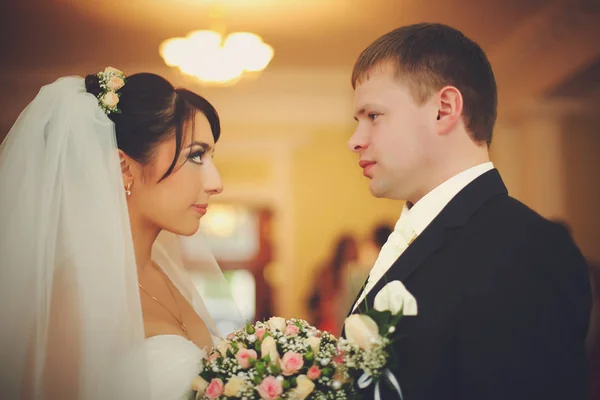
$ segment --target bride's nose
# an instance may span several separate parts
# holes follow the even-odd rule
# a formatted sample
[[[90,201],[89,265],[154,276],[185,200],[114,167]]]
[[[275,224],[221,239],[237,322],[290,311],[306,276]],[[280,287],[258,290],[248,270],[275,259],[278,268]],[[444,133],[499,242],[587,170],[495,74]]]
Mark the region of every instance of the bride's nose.
[[[204,179],[205,179],[204,184],[204,190],[207,194],[211,195],[220,194],[223,190],[223,186],[222,182],[221,177],[215,165],[211,163],[210,168],[207,169]]]

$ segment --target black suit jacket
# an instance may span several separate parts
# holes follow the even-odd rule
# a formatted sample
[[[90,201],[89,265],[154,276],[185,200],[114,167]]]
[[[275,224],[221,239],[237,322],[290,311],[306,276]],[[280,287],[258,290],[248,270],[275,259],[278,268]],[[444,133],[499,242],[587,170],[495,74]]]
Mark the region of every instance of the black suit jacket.
[[[585,344],[591,306],[590,286],[585,260],[567,232],[562,227],[547,220],[509,196],[497,170],[492,170],[479,177],[457,194],[431,223],[405,251],[359,305],[356,312],[372,307],[375,294],[388,282],[400,279],[417,300],[418,316],[404,318],[396,330],[398,337],[394,349],[399,365],[392,370],[401,385],[405,400],[470,400],[499,399],[582,400],[587,398],[589,380]],[[397,398],[384,390],[383,399]]]

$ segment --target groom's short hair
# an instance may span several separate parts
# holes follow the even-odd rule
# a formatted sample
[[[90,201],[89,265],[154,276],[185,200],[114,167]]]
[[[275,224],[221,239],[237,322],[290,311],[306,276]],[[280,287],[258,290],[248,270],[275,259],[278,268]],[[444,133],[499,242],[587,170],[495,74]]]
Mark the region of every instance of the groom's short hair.
[[[491,143],[493,130],[497,114],[497,87],[491,66],[482,48],[459,31],[446,25],[434,23],[422,23],[398,28],[380,37],[362,52],[355,63],[352,76],[352,85],[354,89],[361,80],[366,79],[371,69],[386,62],[392,62],[395,66],[398,78],[409,86],[412,95],[417,103],[422,104],[436,91],[447,85],[455,86],[463,95],[463,116],[467,129],[475,141]]]

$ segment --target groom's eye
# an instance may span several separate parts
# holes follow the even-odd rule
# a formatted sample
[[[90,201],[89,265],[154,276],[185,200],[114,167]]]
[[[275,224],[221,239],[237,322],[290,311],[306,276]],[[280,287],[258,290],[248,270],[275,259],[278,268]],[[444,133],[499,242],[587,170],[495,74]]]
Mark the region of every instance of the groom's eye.
[[[369,113],[368,115],[369,119],[374,120],[380,115],[376,113]]]

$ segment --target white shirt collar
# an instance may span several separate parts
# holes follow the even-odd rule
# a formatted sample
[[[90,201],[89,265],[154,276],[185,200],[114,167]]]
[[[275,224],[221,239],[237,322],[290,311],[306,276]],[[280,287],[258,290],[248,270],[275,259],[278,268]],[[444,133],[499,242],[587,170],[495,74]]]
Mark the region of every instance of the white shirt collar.
[[[465,187],[474,180],[486,172],[494,168],[493,162],[486,162],[468,169],[454,176],[438,186],[421,199],[409,209],[406,202],[402,211],[401,216],[395,228],[399,228],[403,216],[408,219],[408,223],[417,235],[420,235],[431,222],[454,197]],[[404,225],[404,220],[401,224]]]

